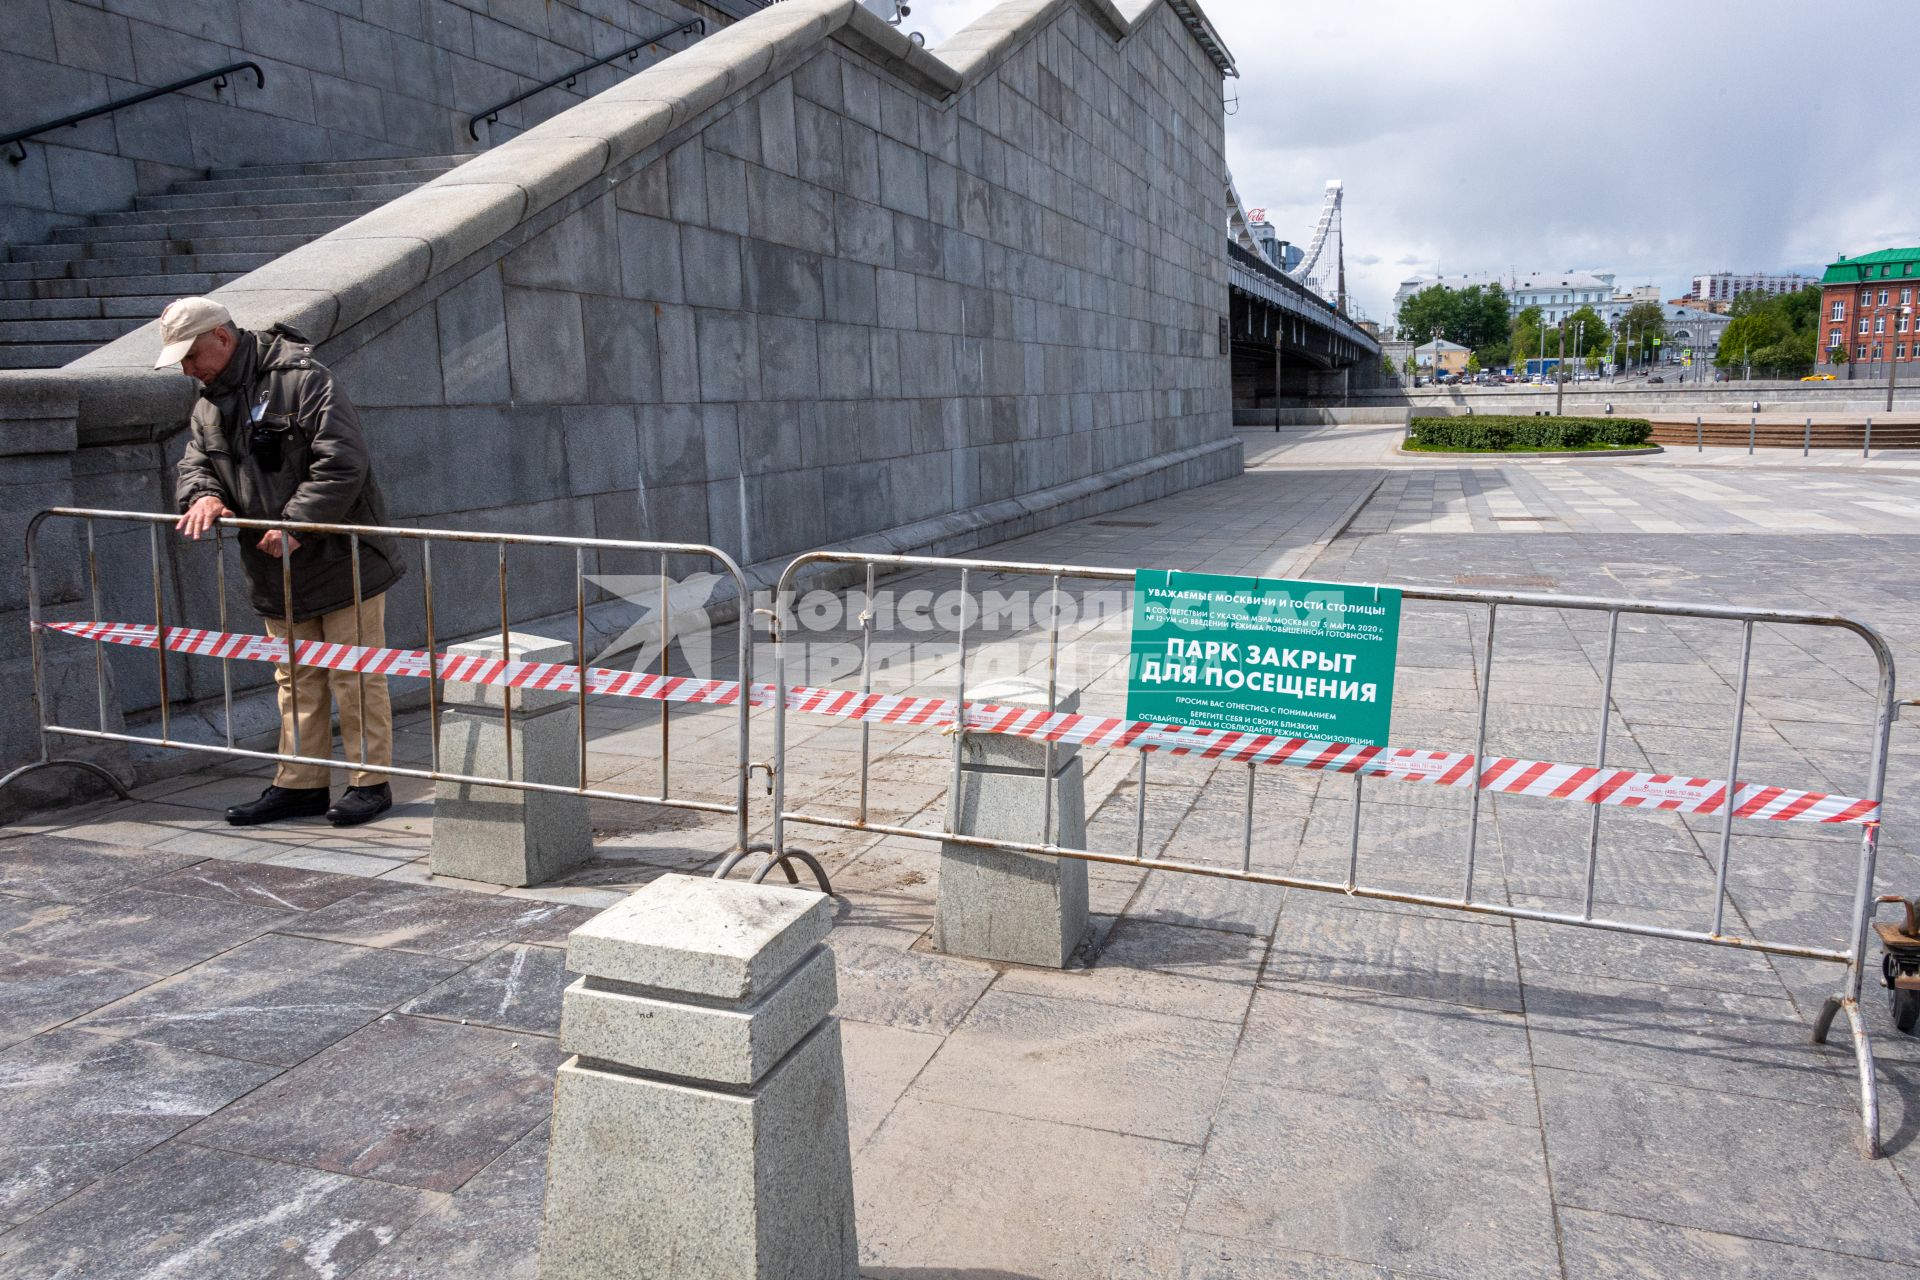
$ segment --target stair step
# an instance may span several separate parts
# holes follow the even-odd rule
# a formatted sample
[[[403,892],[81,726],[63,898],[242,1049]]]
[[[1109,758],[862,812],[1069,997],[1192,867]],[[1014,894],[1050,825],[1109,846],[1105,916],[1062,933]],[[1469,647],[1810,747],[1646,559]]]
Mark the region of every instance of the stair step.
[[[37,299],[0,301],[0,321],[91,319],[103,316],[102,300],[90,298],[71,299]]]
[[[86,251],[83,245],[64,243],[43,243],[39,244],[18,244],[9,246],[8,260],[13,262],[36,261],[68,261],[84,256]]]
[[[473,153],[428,156],[259,165],[219,168],[209,171],[210,180],[242,179],[255,176],[266,177],[401,172],[412,169],[449,168],[473,158]]]
[[[156,317],[179,295],[170,293],[90,297],[9,299],[0,300],[0,320],[128,318],[143,322]]]
[[[211,272],[246,272],[265,265],[279,255],[267,253],[137,255],[133,254],[88,258],[72,262],[0,263],[0,279],[79,279],[112,276],[185,274]]]
[[[171,274],[74,279],[8,281],[0,282],[0,298],[17,299],[103,297],[135,295],[165,295],[171,298],[203,294],[240,278],[244,272]]]
[[[450,164],[401,170],[370,171],[366,174],[322,175],[300,173],[290,174],[250,174],[242,177],[193,179],[176,182],[168,190],[169,195],[313,189],[355,185],[422,184],[456,167]],[[357,182],[342,180],[358,178]]]
[[[48,319],[13,321],[0,321],[0,344],[63,343],[71,342],[98,345],[139,327],[144,322],[136,317],[89,319]]]
[[[175,297],[211,292],[447,172],[472,156],[444,155],[227,167],[175,184],[164,194],[138,196],[130,209],[92,216],[86,225],[55,228],[45,243],[0,248],[0,369],[60,367],[153,319]]]
[[[178,210],[137,210],[95,215],[98,228],[138,227],[147,229],[136,238],[152,238],[154,228],[165,228],[159,233],[174,237],[206,234],[218,227],[230,232],[234,223],[253,225],[269,220],[283,218],[332,218],[344,221],[353,219],[383,206],[388,201],[376,199],[352,201],[330,201],[305,204],[238,205]]]
[[[42,344],[0,345],[0,369],[41,369],[62,367],[97,348],[97,342]]]
[[[384,203],[413,190],[419,183],[381,183],[373,184],[314,185],[274,190],[223,191],[143,196],[135,198],[133,212],[222,209],[236,206],[238,197],[246,197],[237,207],[255,209],[283,205],[301,205],[322,202],[370,201]]]
[[[71,264],[90,259],[145,258],[188,255],[257,254],[279,255],[310,242],[314,234],[293,235],[227,236],[203,236],[180,239],[165,239],[93,241],[81,244],[15,246],[14,253],[22,261]],[[75,251],[69,254],[41,256],[36,250],[63,249]],[[85,274],[77,268],[71,274]]]
[[[107,244],[118,241],[144,241],[167,240],[191,242],[209,238],[230,238],[237,232],[265,235],[297,236],[306,241],[343,225],[359,215],[353,211],[304,215],[290,218],[193,220],[183,219],[173,222],[152,222],[57,228],[54,233],[57,241],[91,244]]]

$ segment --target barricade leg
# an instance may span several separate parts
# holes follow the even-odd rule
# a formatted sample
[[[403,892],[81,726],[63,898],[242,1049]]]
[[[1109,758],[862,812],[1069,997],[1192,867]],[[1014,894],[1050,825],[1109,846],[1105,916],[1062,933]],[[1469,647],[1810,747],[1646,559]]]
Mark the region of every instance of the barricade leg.
[[[1060,968],[1070,959],[1088,928],[1087,871],[1085,861],[978,847],[942,841],[934,941],[939,950],[964,956]],[[957,834],[1001,840],[1085,846],[1083,767],[1077,749],[1057,746],[1052,750],[1053,774],[1047,777],[1047,745],[1032,739],[970,732],[963,741],[957,786],[949,799],[948,829]],[[1045,685],[1018,679],[990,682],[971,691],[974,700],[995,705],[1046,707]],[[1078,691],[1062,695],[1056,710],[1077,711]]]
[[[440,781],[436,787],[430,866],[433,873],[519,887],[549,880],[592,856],[588,801],[582,796]],[[505,688],[448,681],[439,723],[439,756],[446,771],[568,786],[576,785],[579,765],[579,713],[576,698],[566,691]],[[574,652],[570,643],[512,632],[507,656],[515,661],[567,662]],[[450,647],[449,656],[498,659],[504,650],[498,637]]]
[[[557,1072],[539,1274],[542,1280],[854,1280],[858,1266],[844,1079],[832,954],[823,944],[834,918],[830,899],[807,892],[668,874],[572,933],[567,966],[582,976],[564,995],[561,1045],[574,1055]]]

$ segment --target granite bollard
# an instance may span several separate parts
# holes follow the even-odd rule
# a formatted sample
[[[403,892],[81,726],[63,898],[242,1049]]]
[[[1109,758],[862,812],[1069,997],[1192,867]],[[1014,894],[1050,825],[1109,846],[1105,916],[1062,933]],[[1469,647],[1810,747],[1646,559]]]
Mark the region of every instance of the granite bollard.
[[[972,847],[942,842],[934,937],[936,949],[957,955],[1051,967],[1065,967],[1088,928],[1087,866],[1080,860]],[[1084,848],[1085,834],[1083,766],[1076,747],[1055,744],[1052,779],[1046,778],[1047,746],[1036,739],[970,732],[963,737],[959,789],[949,799],[948,828],[956,833],[1018,842],[1043,843],[1047,787],[1053,788],[1051,837],[1054,844]],[[969,701],[1011,706],[1047,707],[1046,686],[1023,678],[987,682],[968,690]],[[1055,710],[1078,710],[1078,690],[1060,691]]]
[[[430,863],[431,873],[519,887],[549,880],[592,856],[591,828],[586,797],[442,781],[436,785]],[[440,764],[444,771],[569,786],[579,784],[579,713],[576,696],[565,691],[507,688],[449,681],[444,686],[440,731]],[[531,634],[508,633],[508,658],[519,661],[572,662],[573,645]],[[449,655],[500,658],[503,645],[498,637],[451,646]],[[502,708],[511,705],[512,773],[507,773],[508,724]]]
[[[855,1280],[858,1264],[844,1078],[833,957],[823,942],[832,925],[832,899],[810,892],[667,874],[570,934],[567,963],[580,976],[563,996],[561,1047],[574,1055],[558,1069],[538,1275],[547,1280]]]

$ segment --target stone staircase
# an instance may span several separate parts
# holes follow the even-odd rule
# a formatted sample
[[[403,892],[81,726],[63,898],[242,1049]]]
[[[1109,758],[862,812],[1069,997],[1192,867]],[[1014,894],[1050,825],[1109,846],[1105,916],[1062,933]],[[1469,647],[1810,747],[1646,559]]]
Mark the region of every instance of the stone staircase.
[[[0,267],[0,369],[59,367],[155,318],[174,297],[210,292],[432,179],[471,157],[441,156],[251,166],[212,170],[206,178],[179,182],[164,194],[139,196],[130,211],[95,214],[86,225],[58,228],[49,243],[9,246]]]

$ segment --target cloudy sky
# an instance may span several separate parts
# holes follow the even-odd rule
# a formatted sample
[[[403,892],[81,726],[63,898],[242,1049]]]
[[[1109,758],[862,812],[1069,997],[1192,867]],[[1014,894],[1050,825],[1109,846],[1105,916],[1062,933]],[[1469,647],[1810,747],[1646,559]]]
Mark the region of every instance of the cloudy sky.
[[[1362,311],[1383,320],[1398,281],[1422,272],[1595,269],[1678,296],[1697,271],[1816,270],[1838,254],[1920,243],[1920,5],[1911,0],[1473,0],[1450,4],[1373,0],[1363,5],[1285,0],[1200,0],[1239,63],[1238,109],[1227,121],[1228,159],[1248,206],[1264,205],[1285,239],[1308,238],[1327,179],[1343,179],[1348,285]],[[934,48],[997,0],[914,0],[906,27],[923,31]]]

